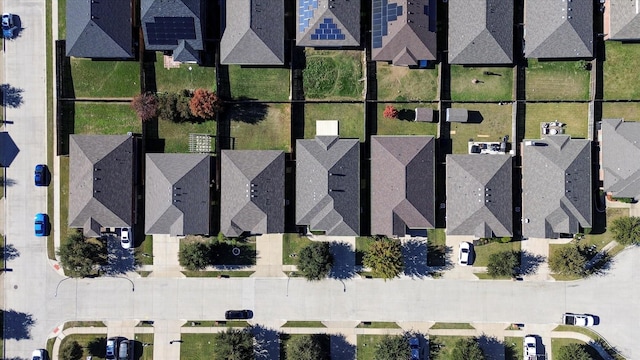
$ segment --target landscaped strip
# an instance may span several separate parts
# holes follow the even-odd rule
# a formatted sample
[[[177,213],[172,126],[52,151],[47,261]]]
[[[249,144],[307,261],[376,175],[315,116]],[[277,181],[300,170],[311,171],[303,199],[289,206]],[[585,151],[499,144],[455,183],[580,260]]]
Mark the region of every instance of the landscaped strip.
[[[287,321],[286,323],[281,326],[282,327],[289,327],[308,328],[326,328],[326,326],[320,321]]]
[[[250,277],[255,271],[243,271],[235,270],[233,271],[180,271],[187,277],[214,277],[218,278],[235,277]]]
[[[471,324],[467,323],[447,323],[437,322],[432,326],[430,328],[431,330],[448,329],[475,329]]]
[[[362,323],[358,324],[357,328],[370,328],[389,329],[400,329],[401,327],[395,322],[360,322]]]

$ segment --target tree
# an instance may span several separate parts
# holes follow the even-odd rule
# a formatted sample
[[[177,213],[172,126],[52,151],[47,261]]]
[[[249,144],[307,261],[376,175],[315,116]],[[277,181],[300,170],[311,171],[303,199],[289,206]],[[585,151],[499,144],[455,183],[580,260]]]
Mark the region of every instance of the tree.
[[[226,360],[254,360],[253,337],[246,329],[240,330],[239,329],[227,328],[226,332],[221,332],[214,334],[213,355],[213,359]]]
[[[410,349],[408,340],[406,336],[398,335],[385,335],[380,340],[376,346],[374,357],[375,360],[387,360],[406,359],[410,358]]]
[[[71,342],[65,342],[61,347],[59,351],[59,360],[80,360],[83,355],[83,350],[80,344],[76,340]]]
[[[180,265],[191,271],[201,270],[210,264],[211,254],[211,248],[209,244],[198,241],[194,241],[190,242],[185,242],[180,248],[178,256]]]
[[[399,240],[395,240],[384,238],[384,239],[373,242],[365,254],[363,260],[363,264],[367,267],[371,268],[373,274],[386,279],[390,279],[399,276],[404,269],[404,264],[401,244]]]
[[[591,355],[588,352],[585,344],[575,343],[570,343],[570,344],[562,346],[558,349],[557,355],[554,355],[554,359],[559,360],[588,360],[592,359]]]
[[[190,101],[189,106],[192,114],[197,117],[204,119],[212,119],[219,110],[221,110],[222,104],[216,93],[205,89],[199,88],[194,91],[193,96]]]
[[[103,264],[106,259],[106,255],[104,247],[99,243],[95,241],[88,241],[81,232],[76,231],[72,231],[68,236],[66,241],[60,247],[57,254],[60,258],[60,262],[67,276],[72,277],[86,277],[95,274],[96,266]]]
[[[451,352],[451,360],[484,360],[485,358],[483,353],[480,347],[475,338],[464,338],[456,341],[453,348]]]
[[[130,105],[134,110],[139,119],[143,122],[146,122],[154,118],[158,115],[158,99],[152,92],[147,92],[142,94],[136,95],[132,100]]]
[[[487,270],[488,274],[492,277],[505,277],[509,276],[514,277],[517,275],[517,271],[519,266],[520,258],[520,253],[513,250],[509,250],[491,254],[488,259]]]
[[[571,246],[562,247],[558,249],[549,256],[549,268],[554,272],[560,274],[576,276],[584,276],[586,272],[587,257],[583,253],[576,245],[569,245]]]
[[[625,245],[636,244],[640,244],[640,217],[629,217],[625,216],[613,220],[610,230],[612,231],[614,239],[619,243]]]
[[[294,337],[287,341],[286,346],[286,359],[309,360],[330,360],[330,354],[326,346],[328,342],[322,340],[327,340],[326,335],[314,334],[312,335],[307,334]]]
[[[384,108],[383,116],[386,118],[392,119],[396,119],[398,116],[398,111],[394,106],[390,105],[386,105],[385,110]]]
[[[325,242],[313,242],[300,250],[298,257],[298,271],[300,271],[307,280],[319,280],[328,276],[329,273],[333,264],[333,257],[329,250],[329,243]]]

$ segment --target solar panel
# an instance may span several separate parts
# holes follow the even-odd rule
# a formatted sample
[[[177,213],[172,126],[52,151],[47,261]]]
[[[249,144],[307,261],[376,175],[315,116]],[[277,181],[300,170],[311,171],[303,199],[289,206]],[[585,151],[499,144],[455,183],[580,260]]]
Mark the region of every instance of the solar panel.
[[[333,18],[324,18],[322,22],[318,26],[310,37],[311,40],[345,40],[346,36],[342,34],[342,30],[338,28],[337,24],[333,23]]]
[[[196,39],[195,23],[193,18],[189,17],[154,17],[154,22],[149,22],[145,23],[146,27],[148,41],[150,45],[177,45],[179,40]]]
[[[403,15],[403,7],[398,5],[397,3],[389,3],[388,0],[373,0],[372,7],[372,48],[381,48],[383,43],[382,38],[388,34],[389,21],[396,21],[398,16]]]
[[[313,18],[314,12],[318,7],[318,0],[300,0],[299,4],[300,4],[299,8],[298,17],[298,29],[301,33],[306,31],[310,24],[310,20]]]

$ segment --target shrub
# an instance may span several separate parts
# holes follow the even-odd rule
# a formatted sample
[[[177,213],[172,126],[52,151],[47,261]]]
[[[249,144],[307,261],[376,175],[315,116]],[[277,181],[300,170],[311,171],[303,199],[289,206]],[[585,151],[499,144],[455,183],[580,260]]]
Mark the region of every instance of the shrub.
[[[515,277],[517,274],[517,270],[519,266],[520,258],[520,253],[513,250],[509,250],[491,254],[488,260],[487,270],[488,274],[492,277],[504,277],[508,276]]]
[[[569,246],[561,247],[551,254],[549,258],[549,268],[554,272],[559,274],[577,276],[582,276],[586,275],[587,256],[575,245],[571,245]]]
[[[586,345],[577,343],[573,343],[566,345],[559,348],[556,356],[553,357],[558,360],[588,360],[592,359],[592,358],[587,350]]]
[[[138,117],[142,122],[146,122],[154,118],[158,115],[158,99],[153,93],[147,92],[142,94],[136,95],[132,100],[130,105],[135,112]]]
[[[72,231],[68,236],[66,242],[62,244],[57,253],[60,259],[60,262],[67,276],[72,277],[79,277],[79,278],[91,276],[96,274],[97,267],[105,262],[106,258],[106,253],[104,248],[99,242],[93,241],[88,241],[80,231]]]
[[[613,220],[610,230],[612,231],[614,239],[619,243],[625,245],[636,244],[640,243],[640,217],[629,217],[625,216]]]
[[[193,242],[185,243],[181,247],[179,253],[179,261],[180,265],[191,271],[201,270],[208,266],[211,262],[211,246],[205,242],[194,241]]]
[[[374,358],[376,360],[385,360],[408,359],[410,356],[410,349],[408,341],[405,336],[397,335],[385,335],[376,346]]]
[[[195,90],[189,104],[190,112],[195,116],[204,119],[213,119],[216,113],[221,110],[222,106],[222,102],[218,97],[216,93],[205,89],[200,88]]]
[[[456,341],[452,350],[451,353],[450,359],[455,360],[484,360],[485,358],[483,353],[480,347],[475,338],[464,338]]]
[[[161,93],[157,94],[158,102],[158,119],[165,121],[180,122],[193,121],[194,119],[189,106],[192,94],[189,90],[183,90],[178,93]]]
[[[76,341],[74,341],[65,343],[60,349],[59,352],[59,358],[62,360],[80,360],[83,355],[83,351],[81,345]]]
[[[383,115],[385,118],[396,119],[398,116],[398,111],[394,106],[390,105],[386,105],[385,109],[384,110]]]
[[[243,330],[228,328],[225,332],[220,332],[213,335],[213,344],[212,348],[213,352],[213,358],[221,360],[235,359],[237,360],[254,359],[253,341],[253,337],[250,332]]]
[[[363,264],[367,267],[371,268],[373,274],[382,278],[389,279],[399,276],[404,269],[404,265],[401,245],[400,241],[386,238],[383,238],[372,243],[363,258]]]
[[[333,264],[333,257],[329,250],[329,243],[325,242],[312,242],[312,243],[301,249],[298,256],[298,269],[307,280],[319,280],[328,276]]]
[[[306,334],[293,337],[286,342],[286,359],[311,360],[326,360],[330,359],[330,354],[323,341],[325,335],[312,334]]]

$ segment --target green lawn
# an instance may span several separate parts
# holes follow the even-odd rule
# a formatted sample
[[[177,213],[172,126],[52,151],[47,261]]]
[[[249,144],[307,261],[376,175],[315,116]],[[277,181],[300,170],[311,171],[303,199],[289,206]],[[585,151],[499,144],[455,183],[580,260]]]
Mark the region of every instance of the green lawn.
[[[140,345],[135,347],[136,353],[133,359],[140,360],[153,360],[153,346],[147,346],[145,347],[141,345],[144,343],[153,344],[154,338],[154,334],[141,333],[139,334],[135,334],[135,341]],[[142,351],[142,354],[140,354],[136,351]]]
[[[446,236],[445,229],[428,229],[427,256],[427,264],[431,266],[444,266],[446,263],[446,254],[447,250],[446,243]]]
[[[445,229],[428,229],[428,241],[430,244],[437,245],[445,245],[446,243],[446,234]]]
[[[210,120],[198,123],[185,122],[183,123],[177,123],[169,121],[160,121],[159,119],[158,124],[160,138],[164,139],[165,143],[164,153],[187,153],[189,150],[189,133],[194,133],[216,135],[217,131],[217,122]],[[212,144],[212,150],[214,147]]]
[[[602,358],[596,350],[587,344],[581,341],[576,339],[564,338],[552,338],[551,349],[552,358],[556,358],[559,350],[562,346],[565,346],[574,343],[582,344],[587,345],[587,350],[592,360],[602,360]]]
[[[640,89],[637,84],[640,82],[640,74],[632,69],[637,69],[640,64],[640,44],[624,43],[616,41],[605,41],[605,60],[603,64],[604,99],[640,99]]]
[[[140,67],[138,62],[134,61],[92,61],[88,59],[71,58],[71,69],[75,94],[76,97],[90,97],[94,98],[107,97],[131,97],[140,93]]]
[[[52,234],[55,230],[60,232],[60,239],[61,245],[66,241],[69,229],[68,226],[68,215],[69,193],[69,156],[61,156],[59,159],[60,165],[59,169],[60,193],[60,229],[52,229]],[[50,235],[47,241],[47,250],[49,259],[55,260],[54,237]]]
[[[66,39],[66,0],[59,0],[57,1],[58,5],[58,39]]]
[[[362,65],[363,52],[352,50],[332,51],[334,50],[315,50],[307,47],[306,51],[306,67],[303,71],[303,86],[306,99],[362,99],[364,84]]]
[[[137,264],[146,265],[153,265],[153,239],[152,235],[147,235],[144,237],[144,241],[135,248],[135,256]],[[147,254],[152,256],[145,256],[142,254]]]
[[[174,68],[168,69],[164,68],[163,57],[162,52],[156,52],[155,69],[157,92],[178,92],[184,89],[188,89],[193,90],[197,88],[203,88],[212,90],[216,90],[215,67],[205,67],[194,64],[181,64],[179,68]]]
[[[356,327],[359,328],[369,328],[388,329],[397,329],[402,328],[395,322],[362,322]]]
[[[286,323],[281,326],[282,327],[293,327],[312,328],[325,328],[326,326],[320,321],[287,321]]]
[[[590,72],[582,68],[582,62],[578,61],[539,61],[535,59],[528,59],[528,65],[525,76],[526,92],[526,100],[588,100],[589,96],[589,90]]]
[[[471,324],[467,323],[446,323],[438,322],[429,328],[434,330],[439,329],[475,329]]]
[[[364,255],[368,250],[371,244],[376,241],[374,238],[370,237],[356,237],[356,265],[362,265]]]
[[[567,124],[563,127],[566,134],[570,135],[574,138],[582,138],[584,139],[588,137],[588,104],[582,103],[529,103],[526,105],[525,122],[525,138],[530,139],[539,139],[541,135],[540,130],[540,123],[545,122],[558,121]]]
[[[357,356],[357,360],[368,360],[375,359],[375,352],[377,344],[383,339],[383,335],[366,335],[359,334],[357,337],[357,346],[356,350]]]
[[[238,65],[229,65],[229,73],[231,94],[234,99],[243,98],[254,99],[266,101],[288,101],[290,92],[290,70],[286,68],[262,68],[242,67]]]
[[[286,233],[283,236],[283,265],[297,265],[297,254],[299,254],[300,250],[310,244],[311,244],[311,240],[306,237],[300,237],[298,234]]]
[[[614,219],[626,216],[629,216],[629,208],[606,208],[606,223],[604,224],[605,228],[598,231],[594,228],[591,234],[586,234],[582,240],[580,240],[580,244],[586,246],[595,245],[597,248],[599,250],[609,243],[614,240],[612,232],[606,231],[606,227],[610,225]]]
[[[226,277],[250,277],[255,271],[245,271],[231,270],[229,271],[180,271],[187,277],[213,277],[218,278],[223,276]]]
[[[74,133],[79,134],[104,135],[125,135],[129,132],[142,133],[142,126],[135,113],[128,104],[100,103],[75,103]]]
[[[68,321],[70,322],[65,322],[63,326],[63,331],[70,328],[79,327],[106,327],[106,325],[101,321]]]
[[[339,120],[339,133],[341,138],[359,138],[362,143],[365,139],[364,128],[364,108],[362,104],[319,104],[307,103],[304,108],[305,116],[304,134],[306,139],[310,139],[315,138],[316,132],[316,120]]]
[[[452,352],[455,347],[456,342],[461,339],[465,339],[467,337],[457,336],[430,336],[430,360],[445,360],[452,359]]]
[[[75,334],[67,335],[61,342],[60,348],[62,348],[67,344],[76,341],[82,347],[83,353],[81,358],[84,359],[91,355],[93,360],[100,360],[104,359],[104,358],[89,353],[88,345],[93,341],[100,339],[106,340],[106,332],[103,334]]]
[[[512,106],[493,104],[453,104],[453,108],[465,108],[470,111],[474,111],[479,112],[483,120],[479,123],[459,123],[455,122],[451,123],[450,132],[453,145],[453,154],[468,154],[468,142],[470,138],[476,141],[497,141],[507,134],[511,137],[512,131]]]
[[[437,136],[438,123],[416,122],[412,120],[415,118],[415,108],[437,108],[437,104],[425,103],[408,103],[388,104],[378,103],[377,130],[377,135],[430,135]],[[396,119],[385,118],[383,115],[386,105],[393,105],[399,113],[399,117]]]
[[[244,150],[282,150],[286,152],[291,152],[291,116],[289,104],[252,104],[239,107],[235,107],[229,110],[231,119],[231,136],[235,138],[235,149]],[[247,110],[251,113],[246,115]],[[254,118],[259,121],[253,121]]]
[[[474,246],[473,250],[475,254],[475,259],[473,265],[479,267],[483,267],[487,266],[490,255],[496,253],[509,250],[520,251],[521,247],[521,242],[517,241],[512,241],[508,243],[493,242],[483,245]]]
[[[181,335],[181,340],[184,342],[180,344],[180,359],[197,360],[208,360],[212,358],[214,338],[212,334],[197,334],[185,333]]]
[[[504,337],[505,351],[505,360],[519,360],[523,359],[523,343],[524,339],[521,337]]]
[[[513,98],[513,68],[499,67],[468,67],[460,65],[451,65],[451,97],[453,101],[511,101]],[[485,75],[486,71],[491,75]],[[476,84],[472,81],[477,80]]]
[[[636,121],[640,120],[640,103],[615,103],[605,102],[602,106],[602,119],[618,118],[622,118],[626,121]]]
[[[377,98],[381,101],[428,101],[437,99],[438,89],[438,69],[410,69],[406,67],[398,66],[394,66],[381,62],[377,62],[377,79],[378,89]]]

